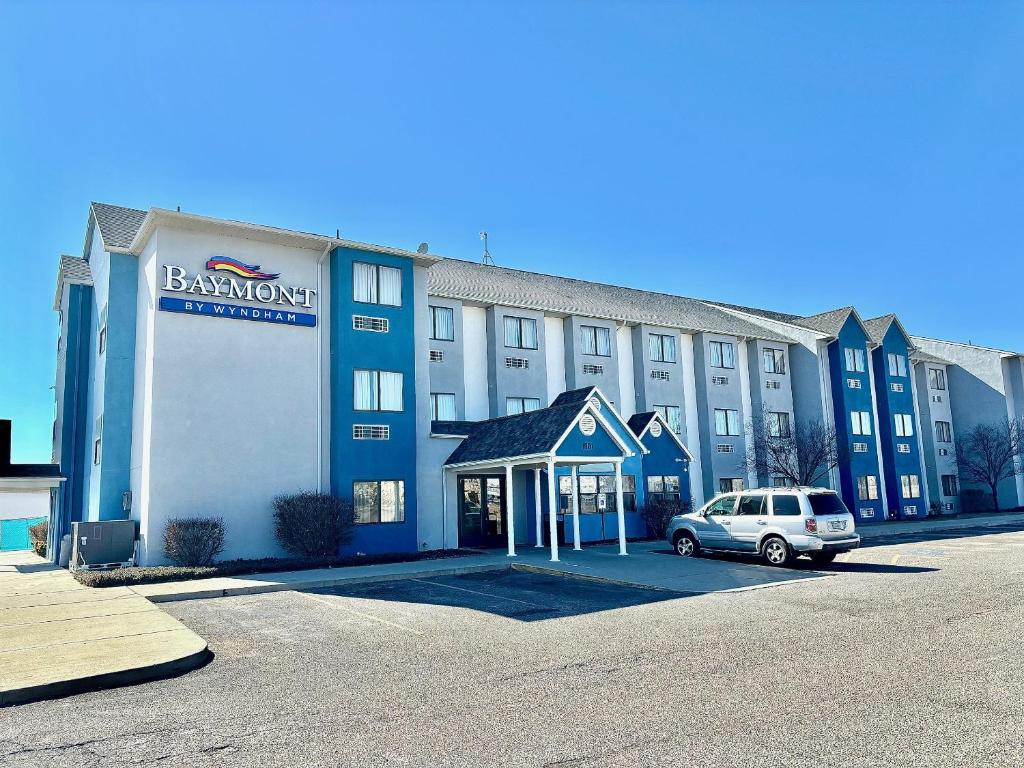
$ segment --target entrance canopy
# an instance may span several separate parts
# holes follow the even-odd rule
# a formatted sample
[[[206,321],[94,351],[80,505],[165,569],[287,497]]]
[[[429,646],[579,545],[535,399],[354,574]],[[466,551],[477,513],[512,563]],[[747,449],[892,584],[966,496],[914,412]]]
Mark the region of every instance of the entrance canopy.
[[[512,469],[534,469],[534,499],[537,545],[541,547],[541,470],[546,469],[551,552],[553,561],[558,561],[558,546],[554,511],[557,507],[555,467],[559,465],[575,468],[580,465],[606,463],[615,466],[615,489],[618,501],[620,554],[626,554],[625,529],[623,514],[621,465],[625,459],[647,451],[636,436],[595,387],[564,393],[549,407],[530,412],[478,422],[433,422],[433,433],[465,437],[445,463],[445,470],[457,473],[474,473],[504,469],[507,488],[512,488]],[[515,555],[512,494],[508,492],[506,502],[509,557]],[[580,549],[578,492],[573,492],[573,520],[575,548]]]

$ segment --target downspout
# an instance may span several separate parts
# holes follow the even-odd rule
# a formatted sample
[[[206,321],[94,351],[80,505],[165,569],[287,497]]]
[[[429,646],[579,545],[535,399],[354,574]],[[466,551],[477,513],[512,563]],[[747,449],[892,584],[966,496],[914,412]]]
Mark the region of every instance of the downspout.
[[[441,477],[442,493],[442,550],[448,549],[447,535],[446,533],[448,505],[446,475],[446,469],[442,466],[440,473]]]
[[[321,494],[324,489],[323,467],[324,463],[323,406],[323,311],[322,275],[324,262],[331,250],[331,242],[329,241],[317,263],[317,285],[318,307],[317,338],[317,406],[316,410],[317,428],[317,489]]]

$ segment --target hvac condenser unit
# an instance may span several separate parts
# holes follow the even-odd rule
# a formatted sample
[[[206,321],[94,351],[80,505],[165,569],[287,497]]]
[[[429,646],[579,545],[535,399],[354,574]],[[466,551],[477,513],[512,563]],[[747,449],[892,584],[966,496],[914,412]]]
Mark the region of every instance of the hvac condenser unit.
[[[136,524],[134,520],[111,520],[98,522],[73,522],[72,527],[72,554],[70,562],[71,570],[106,569],[133,566],[135,552]]]

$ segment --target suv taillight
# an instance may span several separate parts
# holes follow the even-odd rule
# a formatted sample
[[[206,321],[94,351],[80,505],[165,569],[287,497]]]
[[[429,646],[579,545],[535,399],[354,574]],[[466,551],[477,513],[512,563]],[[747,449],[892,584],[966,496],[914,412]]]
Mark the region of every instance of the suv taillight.
[[[818,528],[816,518],[805,518],[805,528],[808,533],[817,533]]]

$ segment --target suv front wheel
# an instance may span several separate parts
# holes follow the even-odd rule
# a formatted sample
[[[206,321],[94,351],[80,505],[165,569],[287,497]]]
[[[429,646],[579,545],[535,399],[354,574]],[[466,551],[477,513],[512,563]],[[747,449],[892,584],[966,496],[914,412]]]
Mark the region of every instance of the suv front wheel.
[[[788,564],[792,557],[790,549],[786,542],[781,538],[773,536],[764,541],[762,545],[761,553],[768,565],[776,566],[784,566]]]
[[[693,535],[685,530],[676,536],[675,543],[675,550],[678,555],[685,557],[693,557],[697,555],[699,551],[699,545]]]

